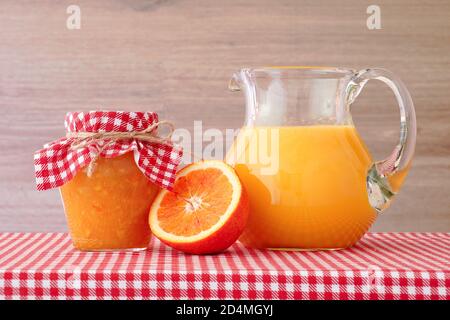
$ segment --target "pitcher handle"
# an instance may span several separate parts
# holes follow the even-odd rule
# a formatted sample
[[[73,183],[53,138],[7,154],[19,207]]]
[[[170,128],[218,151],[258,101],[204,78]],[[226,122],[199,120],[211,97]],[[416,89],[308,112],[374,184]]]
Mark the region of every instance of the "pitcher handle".
[[[346,100],[348,107],[354,101],[368,81],[374,79],[384,82],[393,92],[399,105],[400,115],[400,138],[398,143],[391,154],[383,160],[375,162],[368,171],[367,180],[367,188],[370,205],[378,212],[381,212],[388,207],[393,197],[400,187],[408,171],[414,152],[416,141],[416,119],[414,107],[410,94],[402,81],[396,76],[388,70],[375,68],[361,70],[353,75],[346,89]]]

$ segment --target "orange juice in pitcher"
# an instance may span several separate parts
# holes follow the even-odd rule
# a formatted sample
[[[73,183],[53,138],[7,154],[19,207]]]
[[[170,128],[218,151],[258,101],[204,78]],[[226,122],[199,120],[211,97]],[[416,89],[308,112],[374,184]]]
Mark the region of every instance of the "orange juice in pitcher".
[[[247,118],[227,156],[227,162],[233,165],[249,195],[251,210],[248,223],[239,241],[248,246],[260,248],[313,250],[346,248],[354,244],[367,232],[379,213],[387,207],[405,177],[414,150],[415,138],[415,115],[410,97],[403,84],[390,73],[379,69],[364,70],[358,73],[349,70],[318,68],[290,68],[277,68],[244,69],[235,75],[230,84],[232,90],[244,90],[247,103]],[[386,82],[394,91],[399,102],[401,115],[401,131],[400,142],[388,158],[379,162],[373,162],[368,150],[352,123],[349,107],[369,78]]]

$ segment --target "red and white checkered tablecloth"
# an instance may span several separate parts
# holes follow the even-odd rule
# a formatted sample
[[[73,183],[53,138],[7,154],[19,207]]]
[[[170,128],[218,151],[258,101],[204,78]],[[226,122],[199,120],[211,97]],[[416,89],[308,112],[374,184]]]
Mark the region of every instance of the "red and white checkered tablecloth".
[[[67,234],[59,233],[0,233],[0,299],[7,299],[439,299],[448,300],[450,283],[450,233],[369,233],[353,248],[340,251],[316,252],[285,252],[247,249],[238,243],[224,253],[206,256],[188,255],[174,251],[155,240],[148,251],[136,253],[87,253],[74,250]]]

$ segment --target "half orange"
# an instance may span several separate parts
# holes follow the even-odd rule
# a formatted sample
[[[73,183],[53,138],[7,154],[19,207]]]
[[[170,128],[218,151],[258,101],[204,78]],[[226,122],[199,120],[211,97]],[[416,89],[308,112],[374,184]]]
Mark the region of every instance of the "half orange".
[[[246,224],[249,212],[249,202],[246,193],[241,184],[237,175],[232,167],[221,161],[209,160],[191,164],[179,171],[172,191],[161,190],[155,199],[150,209],[149,222],[151,230],[156,237],[169,246],[187,253],[204,254],[221,252],[226,249],[236,241],[241,234]]]

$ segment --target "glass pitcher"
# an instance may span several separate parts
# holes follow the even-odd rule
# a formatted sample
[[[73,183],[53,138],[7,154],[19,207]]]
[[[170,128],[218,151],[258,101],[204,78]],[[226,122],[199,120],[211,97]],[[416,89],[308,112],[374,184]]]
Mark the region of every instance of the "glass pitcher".
[[[349,69],[312,67],[267,67],[254,69],[243,69],[234,75],[228,87],[233,91],[243,90],[246,101],[246,120],[227,155],[226,161],[234,166],[250,198],[251,211],[248,223],[239,241],[248,246],[258,248],[311,250],[342,249],[353,245],[365,234],[378,215],[388,207],[407,174],[414,151],[416,136],[416,122],[414,108],[410,95],[402,81],[388,71],[381,69],[365,69],[358,72]],[[374,161],[364,143],[353,125],[350,107],[369,79],[381,80],[393,90],[400,109],[400,137],[399,142],[390,156],[381,161]]]

